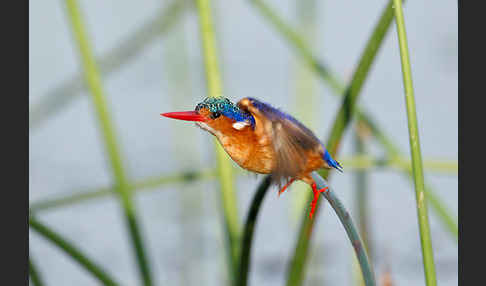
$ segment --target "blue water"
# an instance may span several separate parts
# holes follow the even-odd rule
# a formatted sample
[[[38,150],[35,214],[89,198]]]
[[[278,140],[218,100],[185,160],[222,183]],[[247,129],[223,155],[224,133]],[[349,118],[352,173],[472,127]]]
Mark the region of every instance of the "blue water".
[[[104,86],[129,177],[137,179],[164,174],[188,168],[214,167],[213,144],[209,135],[189,124],[160,118],[159,113],[193,108],[206,94],[196,12],[186,14],[178,29],[187,44],[190,89],[178,90],[171,82],[176,72],[167,60],[168,51],[178,51],[177,34],[159,38],[127,65],[104,79]],[[137,196],[136,204],[155,279],[161,285],[225,285],[225,258],[216,182],[207,181],[184,186],[170,185]],[[404,8],[413,74],[423,158],[458,160],[457,1],[407,1]],[[212,1],[216,7],[215,19],[225,95],[234,101],[249,95],[293,113],[295,53],[247,1]],[[109,185],[112,178],[90,99],[85,92],[65,108],[38,128],[30,131],[29,170],[30,201]],[[376,170],[370,174],[370,212],[376,274],[380,276],[388,265],[396,285],[424,285],[414,194],[412,184],[396,171]],[[41,213],[40,219],[68,238],[125,285],[137,285],[137,270],[118,202],[111,198]],[[77,54],[62,1],[29,1],[29,99],[32,107],[50,90],[79,70]],[[348,1],[318,1],[319,16],[317,34],[311,46],[317,57],[325,61],[345,80],[349,79],[366,41],[386,1]],[[286,264],[293,250],[299,221],[289,215],[294,195],[291,190],[278,198],[275,190],[266,197],[256,229],[250,285],[282,285],[285,280]],[[364,87],[358,103],[369,111],[408,157],[409,153],[407,121],[397,38],[393,24]],[[352,249],[336,216],[327,205],[317,218],[306,285],[352,285]],[[80,1],[96,54],[107,51],[154,14],[159,7],[159,1]],[[35,233],[30,232],[31,253],[48,285],[98,285],[94,279],[70,259]],[[457,244],[444,229],[433,212],[429,209],[434,251],[439,285],[458,285]],[[318,81],[316,93],[319,97],[318,127],[312,129],[325,141],[340,100],[332,96],[326,85]],[[452,211],[457,214],[458,177],[425,172],[426,178]],[[239,217],[243,221],[255,188],[261,178],[244,172],[237,180]],[[331,184],[354,216],[354,194],[353,172],[334,174]],[[295,25],[294,1],[267,1]],[[352,136],[347,131],[338,159],[352,155]],[[376,143],[370,142],[370,153],[380,157],[384,152]]]

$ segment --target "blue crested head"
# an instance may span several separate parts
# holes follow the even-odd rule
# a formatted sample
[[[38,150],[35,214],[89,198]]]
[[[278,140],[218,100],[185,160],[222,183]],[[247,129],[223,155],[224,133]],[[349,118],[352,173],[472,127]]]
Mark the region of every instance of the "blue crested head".
[[[238,122],[248,121],[253,129],[255,125],[255,120],[251,114],[242,110],[237,106],[231,102],[228,98],[222,97],[207,97],[201,102],[196,106],[195,110],[198,111],[203,108],[207,108],[210,112],[218,116],[222,115]]]

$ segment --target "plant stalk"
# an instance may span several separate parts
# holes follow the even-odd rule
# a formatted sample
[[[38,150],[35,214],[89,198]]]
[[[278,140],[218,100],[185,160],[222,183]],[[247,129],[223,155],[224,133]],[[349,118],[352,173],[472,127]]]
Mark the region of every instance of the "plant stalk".
[[[358,260],[360,264],[363,277],[366,286],[376,285],[375,278],[373,273],[372,266],[370,262],[363,242],[356,227],[355,226],[349,213],[327,183],[317,172],[313,172],[312,177],[316,183],[318,189],[322,189],[328,187],[326,191],[321,193],[329,202],[335,211],[339,218],[355,251]]]
[[[101,129],[105,146],[109,159],[118,194],[122,205],[125,221],[129,229],[132,242],[138,264],[138,270],[145,285],[152,285],[152,280],[150,268],[143,244],[143,240],[140,232],[135,207],[132,198],[132,193],[123,166],[116,139],[115,133],[104,94],[98,69],[92,51],[90,43],[86,34],[81,14],[76,0],[66,0],[66,6],[74,37],[77,42],[84,73],[85,79],[89,87],[95,107],[96,113]]]
[[[29,265],[29,276],[30,280],[34,286],[41,286],[45,285],[38,271],[36,266],[30,257],[29,257],[28,261]]]
[[[217,169],[220,185],[220,199],[221,201],[228,249],[227,254],[229,260],[230,270],[230,279],[234,281],[237,271],[240,235],[237,206],[237,200],[234,188],[234,182],[231,162],[221,145],[214,139],[215,149],[216,147]],[[196,0],[198,10],[200,30],[202,41],[207,83],[208,95],[211,97],[218,97],[222,96],[222,86],[217,57],[214,33],[209,0]]]
[[[238,286],[246,286],[247,284],[251,258],[251,251],[253,239],[254,230],[257,220],[260,208],[263,202],[263,200],[271,184],[271,177],[267,175],[260,184],[257,189],[250,205],[250,208],[244,226],[242,242],[238,273],[238,278],[236,284]]]
[[[344,97],[334,122],[329,136],[327,142],[326,147],[333,157],[335,157],[342,137],[346,128],[348,127],[354,113],[356,102],[368,73],[393,17],[390,3],[384,10],[367,43],[351,81],[344,93]],[[292,286],[301,285],[303,281],[307,260],[311,234],[312,234],[315,220],[318,219],[318,213],[320,204],[318,200],[316,207],[315,219],[310,222],[307,218],[307,212],[302,215],[301,226],[294,253],[288,266],[287,286]],[[329,174],[328,170],[324,170],[319,174],[327,179]],[[309,200],[312,200],[310,193]]]
[[[102,268],[86,256],[76,247],[61,236],[43,224],[39,221],[31,214],[29,217],[29,225],[32,229],[45,238],[58,247],[71,257],[75,261],[94,276],[96,278],[104,285],[120,285],[111,278],[109,274],[105,272]]]
[[[255,5],[285,39],[314,71],[318,73],[324,81],[328,83],[336,95],[343,95],[343,86],[333,74],[334,74],[327,65],[318,62],[303,39],[295,32],[276,14],[266,5],[260,0],[256,1],[252,0]],[[362,69],[361,77],[352,80],[358,87],[363,84],[369,70],[394,17],[394,13],[392,9],[392,1],[390,0],[383,12],[371,36],[361,57],[357,70]],[[312,233],[309,229],[313,226],[304,221],[306,216],[303,216],[303,221],[296,248],[289,270],[290,276],[287,285],[300,285],[303,278],[303,271],[307,254],[307,248],[309,241],[306,237],[306,233]],[[427,195],[428,196],[437,198],[430,203],[439,216],[440,220],[449,231],[453,235],[457,238],[457,223],[451,215],[440,198],[432,193],[432,188],[426,187]],[[373,132],[373,134],[387,150],[389,157],[392,157],[390,150],[399,150],[386,135],[383,131],[381,131],[369,115],[358,107],[355,107],[357,119],[364,122]],[[355,75],[360,74],[357,71]]]
[[[426,281],[426,285],[433,286],[437,285],[433,254],[432,241],[430,231],[427,206],[425,192],[424,176],[419,137],[413,86],[406,31],[401,0],[393,0],[394,10],[396,21],[400,52],[405,95],[410,143],[412,162],[412,169],[415,188],[417,207],[418,218],[420,233],[420,238],[422,249],[423,262]]]

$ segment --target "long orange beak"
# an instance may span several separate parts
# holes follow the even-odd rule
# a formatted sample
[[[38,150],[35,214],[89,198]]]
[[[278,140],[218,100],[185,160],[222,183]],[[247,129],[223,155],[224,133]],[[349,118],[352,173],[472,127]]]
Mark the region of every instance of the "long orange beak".
[[[186,111],[182,112],[177,112],[161,113],[161,115],[167,117],[175,119],[183,120],[188,121],[206,121],[205,116],[204,118],[201,114],[200,116],[196,111]]]

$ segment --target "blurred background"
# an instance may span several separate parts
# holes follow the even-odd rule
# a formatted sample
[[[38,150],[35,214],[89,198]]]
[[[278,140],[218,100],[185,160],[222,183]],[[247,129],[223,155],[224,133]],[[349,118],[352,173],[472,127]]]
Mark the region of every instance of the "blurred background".
[[[134,196],[142,233],[156,285],[225,285],[227,275],[224,238],[217,181],[212,172],[216,164],[212,137],[192,124],[161,118],[160,113],[192,109],[207,96],[204,63],[196,8],[190,1],[78,1],[102,76],[102,81],[129,181],[142,184]],[[124,285],[139,285],[136,263],[118,199],[111,195],[64,204],[40,205],[44,201],[111,187],[113,181],[91,97],[82,80],[80,59],[63,1],[29,1],[29,77],[30,131],[29,154],[29,200],[39,219],[71,241]],[[305,67],[297,53],[253,4],[247,1],[212,0],[212,9],[224,95],[235,102],[246,96],[256,97],[288,112],[310,127],[325,143],[341,100],[324,81]],[[458,106],[457,1],[407,1],[404,6],[417,107],[417,113],[426,180],[455,218],[457,213]],[[355,136],[358,125],[353,123],[344,136],[338,158],[346,171],[332,175],[331,184],[355,220],[359,222],[357,192],[366,188],[367,236],[377,278],[389,273],[395,285],[425,285],[413,185],[401,169],[385,164],[356,169],[357,142],[364,143],[364,156],[374,159],[386,158],[386,151],[365,131],[361,130],[359,140]],[[349,82],[363,49],[387,1],[381,0],[359,1],[304,1],[264,0],[267,4],[304,38],[317,58],[327,63],[344,83]],[[294,249],[302,214],[308,206],[307,197],[309,190],[301,183],[295,183],[285,195],[278,197],[276,189],[271,189],[265,200],[256,226],[249,283],[253,285],[284,285],[286,278],[286,267]],[[404,159],[410,159],[407,123],[396,27],[393,22],[365,83],[359,102],[400,149]],[[327,205],[318,213],[304,285],[356,285],[353,249],[335,213]],[[30,231],[30,253],[47,285],[98,285],[97,281],[51,243]],[[458,285],[458,240],[444,227],[434,209],[429,207],[429,213],[438,285]],[[239,220],[243,223],[256,188],[263,177],[248,173],[232,163],[235,170]],[[177,178],[146,186],[146,181],[205,171],[203,177],[187,182]],[[359,182],[357,170],[365,179]]]

